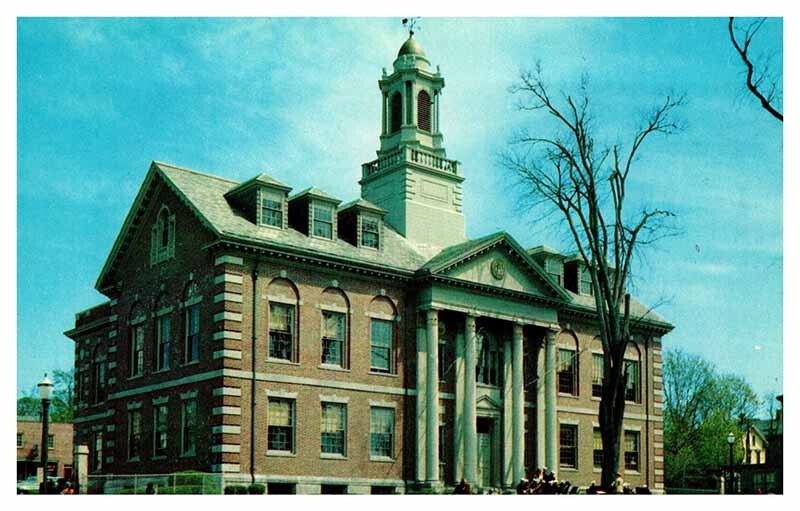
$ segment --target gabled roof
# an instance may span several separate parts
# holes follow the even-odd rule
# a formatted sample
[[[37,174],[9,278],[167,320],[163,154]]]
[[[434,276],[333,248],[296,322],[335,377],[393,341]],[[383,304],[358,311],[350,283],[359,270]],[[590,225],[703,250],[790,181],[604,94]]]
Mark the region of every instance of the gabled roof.
[[[254,186],[262,185],[288,192],[292,190],[292,188],[264,173],[262,173],[242,183],[225,194],[229,196],[238,194]]]
[[[305,189],[290,197],[289,196],[289,201],[292,201],[308,196],[315,198],[320,199],[337,204],[341,203],[341,200],[325,192],[314,187],[310,187]]]
[[[420,271],[435,274],[442,273],[465,260],[470,259],[476,254],[502,245],[512,254],[518,257],[527,268],[529,273],[535,276],[553,296],[567,302],[571,300],[570,295],[556,283],[552,279],[526,251],[506,232],[502,231],[486,236],[448,247],[432,258],[422,267]]]
[[[384,215],[388,213],[388,211],[362,198],[351,201],[338,207],[338,211],[341,212],[353,208],[363,209]]]
[[[153,194],[156,183],[162,180],[187,206],[207,229],[218,239],[271,249],[298,252],[314,257],[330,259],[393,271],[413,272],[425,263],[425,257],[418,252],[412,244],[386,224],[383,225],[383,251],[356,247],[341,239],[330,241],[310,237],[291,228],[277,230],[257,225],[245,218],[226,200],[225,195],[241,184],[235,181],[160,162],[154,160],[131,207],[97,281],[96,288],[101,291],[110,285],[105,280],[121,253],[126,250],[134,233],[140,226],[138,221]],[[339,201],[313,188],[300,193],[321,193],[337,202]]]

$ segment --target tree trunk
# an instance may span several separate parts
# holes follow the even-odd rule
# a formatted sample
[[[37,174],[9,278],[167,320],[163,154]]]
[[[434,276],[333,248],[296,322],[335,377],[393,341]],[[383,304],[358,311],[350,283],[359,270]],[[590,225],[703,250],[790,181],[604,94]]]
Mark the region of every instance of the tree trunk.
[[[612,349],[611,361],[605,361],[606,376],[603,381],[602,396],[599,411],[599,422],[603,445],[603,457],[601,485],[607,492],[613,491],[613,483],[619,471],[620,451],[625,403],[625,382],[623,376],[624,349]]]

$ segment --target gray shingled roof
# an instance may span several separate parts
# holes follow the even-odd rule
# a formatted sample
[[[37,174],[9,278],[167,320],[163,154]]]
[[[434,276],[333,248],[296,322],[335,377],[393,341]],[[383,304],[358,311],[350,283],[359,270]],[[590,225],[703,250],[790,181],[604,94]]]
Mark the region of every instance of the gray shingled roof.
[[[224,195],[241,184],[235,181],[159,162],[153,162],[162,173],[187,200],[207,224],[218,234],[226,237],[277,248],[300,249],[312,255],[334,256],[357,263],[365,263],[377,266],[408,271],[423,269],[433,270],[459,258],[476,249],[504,238],[526,257],[531,257],[506,232],[499,232],[448,247],[432,258],[425,257],[406,239],[384,223],[383,238],[384,247],[381,251],[356,247],[340,239],[329,241],[311,237],[291,228],[280,230],[254,224],[232,208]],[[661,324],[667,327],[671,326],[666,320],[639,302],[631,298],[631,312],[633,317]],[[592,296],[580,295],[561,288],[572,300],[571,306],[594,311],[595,303]],[[338,200],[313,187],[298,193],[295,197],[305,194],[319,194]],[[373,207],[378,207],[360,198],[345,207],[362,201]]]
[[[359,262],[404,270],[414,271],[424,264],[426,258],[415,250],[412,244],[384,223],[383,237],[384,247],[382,251],[365,248],[358,248],[343,240],[329,241],[310,237],[293,229],[278,230],[255,224],[234,210],[223,195],[238,185],[236,181],[156,162],[163,175],[179,190],[202,217],[221,235],[255,243],[299,249],[322,255],[333,255]]]

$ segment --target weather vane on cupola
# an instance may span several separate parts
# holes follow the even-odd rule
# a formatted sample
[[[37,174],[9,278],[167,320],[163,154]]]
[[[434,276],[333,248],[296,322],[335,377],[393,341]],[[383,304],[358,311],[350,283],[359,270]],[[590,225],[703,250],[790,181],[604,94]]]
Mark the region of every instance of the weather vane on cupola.
[[[414,17],[410,18],[406,18],[402,19],[402,25],[408,28],[410,38],[414,35],[414,29],[421,30],[421,28],[417,28],[418,17]]]

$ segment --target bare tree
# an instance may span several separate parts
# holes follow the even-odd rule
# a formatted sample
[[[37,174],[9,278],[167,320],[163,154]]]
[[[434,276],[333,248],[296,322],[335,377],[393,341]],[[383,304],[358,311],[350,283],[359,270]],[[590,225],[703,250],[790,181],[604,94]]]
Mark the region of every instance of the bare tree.
[[[577,96],[562,94],[558,101],[552,97],[542,77],[541,66],[537,64],[536,72],[524,72],[510,91],[521,96],[519,109],[529,111],[543,111],[556,120],[560,129],[553,137],[523,130],[513,139],[509,148],[501,157],[501,164],[518,178],[522,192],[532,205],[545,207],[561,218],[571,234],[571,239],[590,274],[604,355],[604,375],[599,415],[603,446],[602,486],[610,488],[618,471],[622,424],[625,405],[624,352],[630,338],[630,325],[639,319],[630,317],[629,296],[626,289],[634,254],[642,247],[652,243],[665,235],[668,221],[675,215],[660,208],[642,209],[630,215],[625,208],[628,180],[642,145],[653,134],[673,134],[683,129],[673,118],[674,112],[684,101],[683,97],[668,96],[650,112],[628,145],[615,144],[603,146],[596,141],[585,76]]]
[[[767,18],[761,18],[750,23],[742,32],[741,41],[736,37],[734,23],[734,17],[729,17],[728,30],[731,42],[744,63],[746,68],[746,84],[748,89],[760,102],[762,107],[779,121],[783,122],[783,114],[778,108],[778,104],[781,100],[781,88],[772,75],[769,65],[764,65],[757,71],[750,52],[753,39]]]

